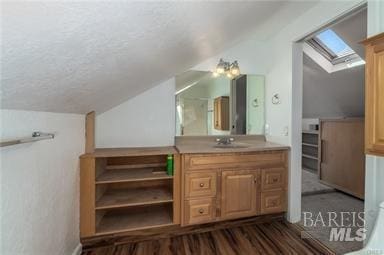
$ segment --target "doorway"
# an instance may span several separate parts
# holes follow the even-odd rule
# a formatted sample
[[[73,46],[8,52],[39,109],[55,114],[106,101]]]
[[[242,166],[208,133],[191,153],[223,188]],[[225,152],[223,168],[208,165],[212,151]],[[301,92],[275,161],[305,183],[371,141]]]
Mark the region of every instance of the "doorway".
[[[366,6],[362,6],[310,35],[294,45],[293,50],[293,57],[300,58],[299,65],[293,65],[293,80],[295,85],[293,91],[293,101],[300,99],[301,103],[293,104],[293,108],[300,107],[300,116],[294,114],[293,118],[300,130],[294,137],[297,151],[293,149],[293,159],[300,157],[302,181],[302,198],[301,202],[302,218],[300,224],[306,232],[332,249],[338,254],[342,254],[361,249],[363,245],[363,239],[356,234],[364,225],[364,179],[365,175],[364,136],[364,49],[358,43],[366,38],[367,20],[367,13]],[[335,228],[338,234],[341,228],[348,232],[337,239],[331,237]],[[347,222],[343,216],[353,217],[354,222],[346,228],[340,227]]]

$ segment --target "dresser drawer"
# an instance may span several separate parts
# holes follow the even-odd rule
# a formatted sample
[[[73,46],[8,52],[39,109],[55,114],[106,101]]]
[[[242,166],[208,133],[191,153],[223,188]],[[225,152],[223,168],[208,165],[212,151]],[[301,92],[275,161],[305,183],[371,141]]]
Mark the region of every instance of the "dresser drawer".
[[[261,203],[260,208],[261,214],[273,213],[284,212],[286,209],[286,196],[285,192],[281,191],[273,191],[269,192],[265,192],[261,193],[261,200],[260,198]]]
[[[216,207],[215,206],[215,200],[211,198],[209,199],[200,199],[185,201],[184,208],[184,225],[199,223],[209,222],[214,220],[215,218]]]
[[[286,169],[284,168],[270,168],[268,169],[262,169],[261,172],[261,187],[262,191],[277,190],[281,190],[285,189],[286,183]]]
[[[239,153],[231,154],[184,154],[184,168],[188,171],[209,169],[236,168],[242,167],[243,168],[247,168],[275,166],[285,166],[286,162],[286,151],[270,151],[266,152]]]
[[[204,196],[206,197],[211,196],[215,196],[216,194],[216,171],[210,171],[208,170],[207,172],[191,173],[189,173],[185,174],[185,196],[186,198],[195,197],[200,197]]]

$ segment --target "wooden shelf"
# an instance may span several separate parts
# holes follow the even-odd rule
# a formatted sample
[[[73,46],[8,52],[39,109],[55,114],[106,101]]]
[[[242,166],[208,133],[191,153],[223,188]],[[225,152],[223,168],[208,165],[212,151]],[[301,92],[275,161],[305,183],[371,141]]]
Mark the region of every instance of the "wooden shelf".
[[[302,167],[303,170],[311,172],[316,172],[317,174],[318,170],[317,169],[313,169],[308,167]]]
[[[83,154],[80,158],[80,190],[80,234],[81,238],[110,234],[170,225],[180,224],[180,168],[181,164],[179,155],[174,146],[169,147],[127,148],[97,149],[92,153]],[[174,160],[174,176],[168,176],[166,170],[167,154],[173,154]]]
[[[110,189],[106,191],[96,203],[96,210],[127,207],[146,205],[151,205],[163,203],[169,203],[173,201],[171,189],[168,187],[144,187],[146,188],[126,189]]]
[[[302,133],[308,134],[312,134],[317,135],[319,134],[319,131],[317,130],[302,130]]]
[[[172,212],[171,207],[167,206],[152,206],[150,207],[145,207],[136,209],[124,210],[113,210],[107,211],[101,219],[96,229],[96,235],[101,235],[121,232],[159,227],[173,225],[172,218]]]
[[[318,145],[317,144],[305,143],[303,141],[302,145],[307,146],[318,148]]]
[[[137,169],[130,169],[108,170],[104,171],[103,173],[96,178],[96,184],[103,184],[114,183],[129,182],[144,181],[157,180],[172,179],[174,176],[169,176],[163,168],[141,168]]]
[[[106,169],[132,169],[147,168],[151,168],[166,167],[166,163],[146,163],[144,164],[136,164],[118,165],[108,165],[107,164]]]
[[[318,157],[310,155],[304,154],[302,154],[302,157],[309,158],[309,159],[318,160]]]
[[[142,156],[159,155],[176,154],[178,153],[175,147],[174,146],[171,146],[167,147],[149,147],[127,148],[105,148],[97,149],[92,153],[88,153],[81,155],[81,158],[85,158],[90,157],[95,158],[118,157],[125,157]]]

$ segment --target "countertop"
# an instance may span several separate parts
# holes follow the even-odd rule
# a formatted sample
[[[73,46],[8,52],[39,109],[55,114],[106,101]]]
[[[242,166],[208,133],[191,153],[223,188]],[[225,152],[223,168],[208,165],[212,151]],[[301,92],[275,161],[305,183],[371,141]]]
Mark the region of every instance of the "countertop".
[[[175,143],[177,150],[181,153],[223,153],[246,152],[264,151],[279,150],[288,150],[291,148],[288,146],[266,141],[264,136],[249,135],[251,136],[227,136],[235,139],[231,146],[224,148],[218,148],[214,146],[217,145],[216,138],[222,136],[207,136],[203,137],[199,136],[193,137],[176,137]]]

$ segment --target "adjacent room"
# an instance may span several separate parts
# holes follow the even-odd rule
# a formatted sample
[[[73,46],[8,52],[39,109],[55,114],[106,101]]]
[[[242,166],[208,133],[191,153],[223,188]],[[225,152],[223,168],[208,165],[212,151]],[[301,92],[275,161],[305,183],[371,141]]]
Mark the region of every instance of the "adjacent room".
[[[346,211],[361,215],[360,224],[363,224],[365,181],[364,132],[364,104],[365,56],[364,47],[360,42],[366,38],[367,30],[367,8],[363,6],[316,33],[305,39],[303,50],[303,108],[302,131],[302,212],[309,212],[313,214],[320,212],[324,214],[329,211],[340,213]],[[316,236],[340,255],[363,247],[363,241],[348,241],[332,242],[327,238],[333,226],[308,226],[312,234]],[[305,220],[303,216],[302,222],[303,226]]]
[[[1,1],[0,135],[0,255],[158,255],[199,254],[237,255],[250,254],[345,254],[349,255],[384,254],[384,93],[384,0],[289,1],[52,1]]]

